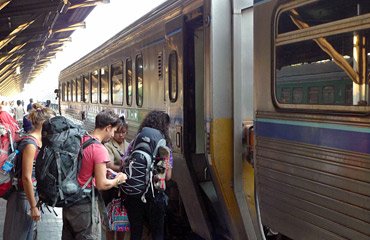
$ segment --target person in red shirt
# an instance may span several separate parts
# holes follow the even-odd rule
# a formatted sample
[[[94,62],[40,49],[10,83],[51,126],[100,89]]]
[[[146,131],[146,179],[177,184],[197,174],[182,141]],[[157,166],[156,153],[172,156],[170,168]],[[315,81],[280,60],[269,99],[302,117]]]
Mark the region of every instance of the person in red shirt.
[[[83,137],[83,142],[87,141],[91,136],[98,141],[93,143],[84,149],[83,154],[81,168],[78,177],[78,181],[81,187],[86,183],[91,176],[94,176],[93,186],[99,190],[107,190],[117,186],[125,181],[127,177],[124,173],[120,172],[112,179],[106,179],[107,171],[106,163],[110,161],[107,149],[101,144],[110,140],[113,136],[116,129],[120,122],[119,116],[110,110],[104,110],[97,114],[95,121],[95,128],[91,135]],[[77,203],[69,207],[63,208],[63,223],[62,240],[67,240],[71,239],[80,240],[95,240],[101,238],[101,226],[97,201],[93,203],[88,199]],[[91,189],[91,183],[86,187]]]

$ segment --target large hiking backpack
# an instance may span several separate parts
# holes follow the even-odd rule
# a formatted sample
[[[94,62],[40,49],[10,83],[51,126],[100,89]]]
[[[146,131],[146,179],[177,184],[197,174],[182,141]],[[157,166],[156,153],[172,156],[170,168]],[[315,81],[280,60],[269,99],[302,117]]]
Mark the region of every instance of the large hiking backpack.
[[[37,189],[39,196],[40,202],[53,207],[67,207],[89,196],[86,186],[91,182],[92,178],[81,188],[78,182],[77,178],[81,165],[83,150],[85,148],[96,140],[92,138],[82,144],[82,139],[86,132],[83,128],[73,123],[62,116],[56,116],[43,123],[42,138],[43,145],[37,158],[35,168],[37,184]]]
[[[9,113],[5,111],[0,111],[0,170],[8,159],[9,155],[10,155],[15,151],[16,147],[16,142],[19,138],[18,133],[19,128],[17,123],[13,117]],[[12,186],[12,182],[11,180],[12,176],[12,172],[7,173],[0,171],[0,197],[6,197],[7,194]]]
[[[132,150],[130,154],[125,160],[125,166],[124,171],[127,176],[127,180],[122,187],[123,192],[130,196],[134,196],[141,197],[142,202],[146,202],[145,195],[150,187],[154,198],[153,171],[157,162],[155,161],[157,157],[158,153],[158,149],[162,146],[166,146],[166,141],[164,137],[160,131],[152,128],[144,127],[140,133],[135,138],[132,146]]]

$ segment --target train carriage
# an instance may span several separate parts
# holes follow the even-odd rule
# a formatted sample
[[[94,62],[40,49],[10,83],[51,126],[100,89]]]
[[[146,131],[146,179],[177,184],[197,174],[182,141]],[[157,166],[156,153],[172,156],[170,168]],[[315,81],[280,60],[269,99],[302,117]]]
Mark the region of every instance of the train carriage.
[[[368,22],[370,14],[370,5],[368,1],[261,1],[254,9],[254,67],[255,92],[259,93],[255,99],[255,121],[256,143],[255,163],[257,200],[260,220],[262,224],[293,239],[370,239],[370,160],[369,77],[370,35]]]
[[[171,116],[170,133],[173,142],[174,164],[173,177],[175,181],[169,184],[170,205],[168,215],[178,220],[177,225],[187,226],[203,239],[370,239],[370,121],[369,117],[370,4],[365,0],[254,0],[169,0],[141,18],[90,53],[60,72],[60,101],[61,113],[92,130],[96,113],[105,108],[112,108],[119,114],[124,114],[129,124],[129,138],[133,138],[141,121],[153,109],[167,112]],[[168,236],[177,237],[182,233],[179,229]]]

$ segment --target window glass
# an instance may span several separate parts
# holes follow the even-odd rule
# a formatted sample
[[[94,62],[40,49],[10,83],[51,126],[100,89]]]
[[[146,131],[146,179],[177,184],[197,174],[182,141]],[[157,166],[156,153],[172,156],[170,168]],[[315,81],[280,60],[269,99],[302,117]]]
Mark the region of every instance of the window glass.
[[[333,31],[326,36],[313,39],[306,37],[295,40],[293,34],[289,41],[279,42],[279,36],[276,37],[276,42],[275,53],[276,59],[275,64],[275,93],[277,101],[286,105],[286,98],[282,97],[280,92],[282,88],[302,89],[302,93],[293,93],[293,99],[292,103],[301,104],[344,105],[369,105],[369,100],[367,94],[369,87],[366,83],[370,81],[370,45],[366,40],[370,39],[370,29],[355,31],[347,30],[340,33]],[[357,11],[354,3],[358,2],[365,12],[369,14],[370,4],[362,5],[363,1],[341,1],[340,5],[335,1],[319,1],[314,4],[306,5],[302,7],[294,8],[294,15],[290,10],[280,15],[278,21],[279,24],[278,29],[279,33],[294,31],[298,29],[305,29],[311,26],[327,23],[340,19],[353,17],[357,15]],[[303,100],[299,102],[294,96],[303,96]],[[308,6],[316,6],[314,9]],[[332,26],[327,25],[328,28]]]
[[[70,99],[70,82],[67,82],[67,88],[66,101],[69,101]]]
[[[301,88],[294,88],[293,91],[293,102],[294,104],[301,103],[302,103],[303,99],[303,89]]]
[[[173,51],[169,56],[169,67],[168,65],[169,71],[169,88],[170,100],[171,102],[175,102],[177,100],[178,88],[178,60],[176,51]]]
[[[143,104],[143,60],[142,55],[138,55],[136,56],[135,67],[136,85],[136,102],[137,106],[141,107]]]
[[[111,69],[111,76],[112,96],[112,103],[115,104],[122,105],[123,103],[123,64],[122,62],[118,62],[120,63],[113,64]]]
[[[84,96],[83,102],[89,102],[90,88],[89,74],[85,74],[83,77],[83,84],[84,90],[83,88]]]
[[[82,92],[81,94],[82,84],[82,77],[80,77],[76,79],[76,100],[77,102],[81,102],[81,96]]]
[[[319,99],[320,91],[318,87],[309,87],[308,92],[308,103],[313,104],[317,104],[319,103]]]
[[[108,66],[106,66],[100,69],[100,103],[107,104],[109,103],[109,70]]]
[[[345,88],[345,104],[348,105],[353,105],[353,94],[352,85],[346,85]]]
[[[131,106],[132,104],[132,93],[133,89],[132,78],[132,60],[130,59],[126,59],[126,94],[126,102],[128,106]]]
[[[335,91],[333,86],[325,86],[323,89],[323,103],[326,104],[334,104],[335,100]]]
[[[291,89],[289,88],[283,88],[282,87],[281,92],[280,102],[285,103],[291,103]]]
[[[70,101],[73,101],[71,102],[75,101],[74,90],[75,86],[75,82],[76,81],[72,80],[70,85],[71,93],[71,97]]]
[[[98,79],[99,73],[98,75],[98,70],[95,70],[95,71],[91,73],[91,102],[94,103],[98,103]]]
[[[66,95],[66,88],[65,83],[62,83],[62,101],[66,101],[65,97]]]

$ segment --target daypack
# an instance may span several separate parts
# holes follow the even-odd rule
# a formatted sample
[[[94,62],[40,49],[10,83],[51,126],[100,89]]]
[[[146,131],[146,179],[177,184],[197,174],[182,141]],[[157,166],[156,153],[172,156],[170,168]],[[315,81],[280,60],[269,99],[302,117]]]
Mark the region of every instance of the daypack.
[[[98,140],[91,138],[82,144],[82,138],[87,134],[84,129],[62,116],[56,116],[43,123],[42,138],[43,145],[37,158],[35,168],[37,184],[37,188],[40,202],[53,207],[68,207],[81,200],[90,196],[91,189],[86,189],[87,185],[92,181],[92,177],[88,180],[84,186],[80,187],[77,178],[81,165],[83,149]]]
[[[10,154],[11,158],[15,154],[14,152],[16,148],[16,142],[19,140],[18,131],[19,130],[18,125],[14,118],[6,111],[0,111],[0,197],[5,198],[12,186],[12,174],[14,171],[14,166],[11,172],[7,173],[1,170],[4,164],[8,159]]]
[[[147,193],[150,187],[154,198],[154,186],[153,181],[154,175],[154,171],[157,167],[157,163],[156,159],[158,156],[158,151],[160,147],[166,147],[166,141],[164,137],[160,131],[152,128],[144,127],[140,133],[135,138],[132,146],[132,150],[128,157],[125,160],[125,166],[124,171],[127,176],[126,182],[122,185],[122,189],[124,193],[130,196],[134,196],[141,197],[142,202],[146,202],[145,194]]]

